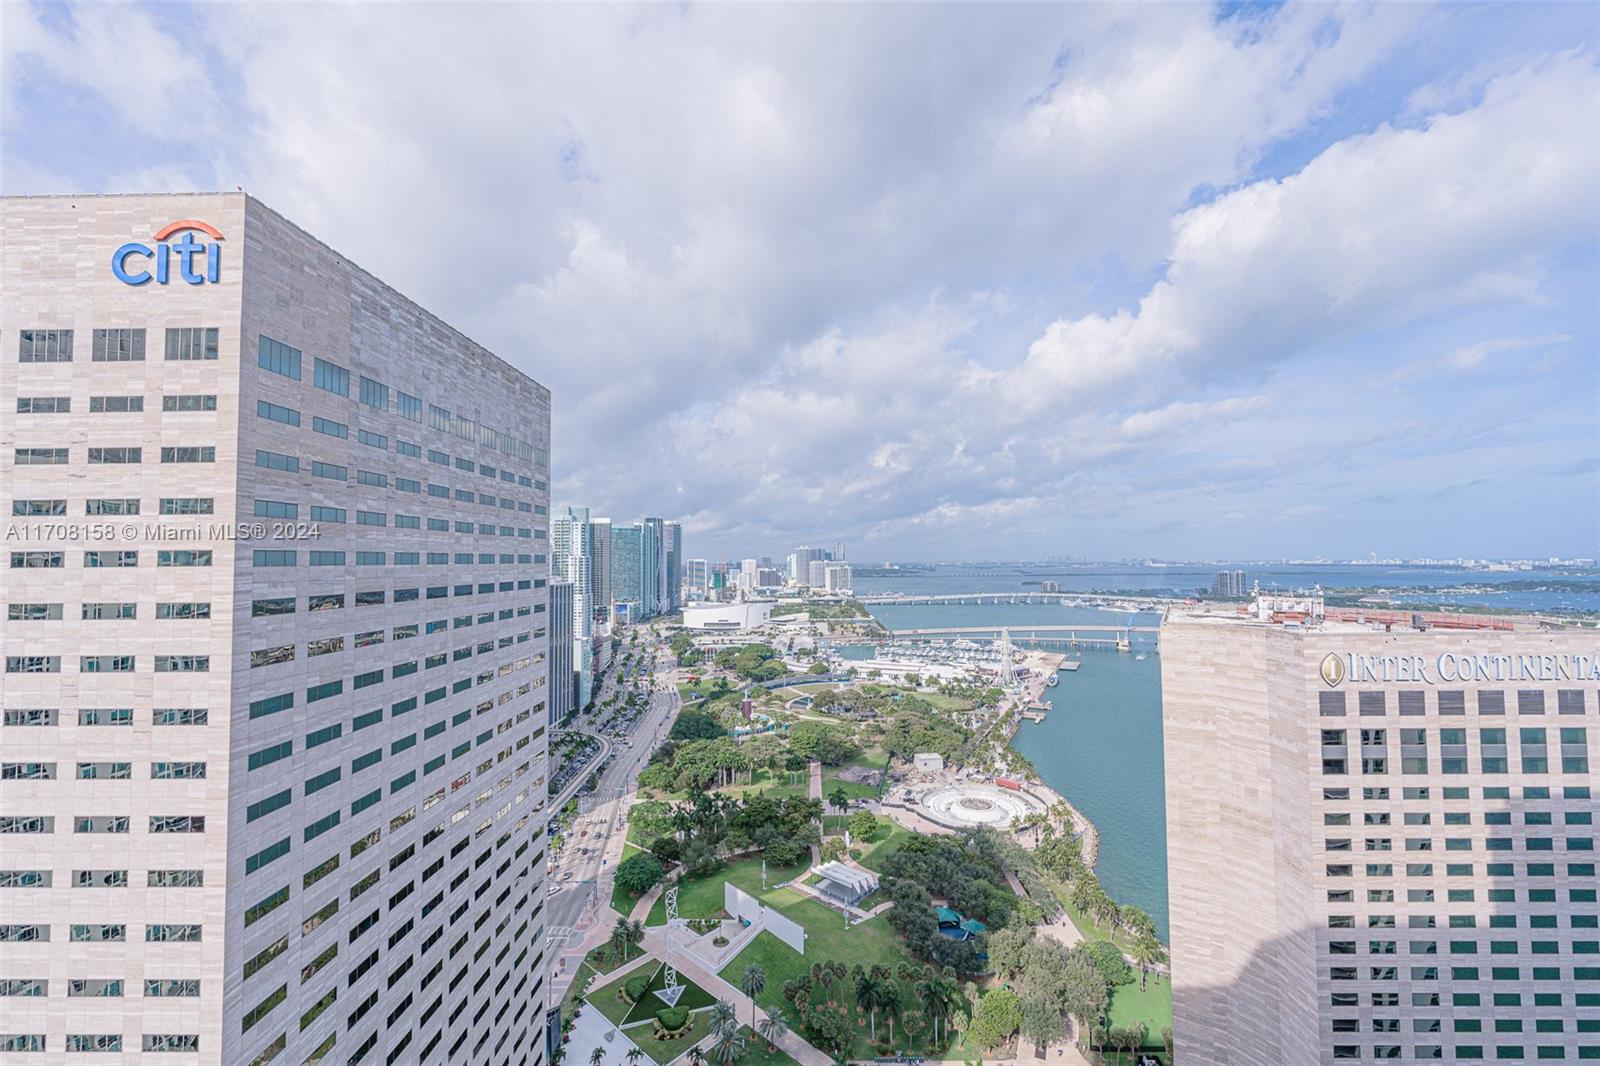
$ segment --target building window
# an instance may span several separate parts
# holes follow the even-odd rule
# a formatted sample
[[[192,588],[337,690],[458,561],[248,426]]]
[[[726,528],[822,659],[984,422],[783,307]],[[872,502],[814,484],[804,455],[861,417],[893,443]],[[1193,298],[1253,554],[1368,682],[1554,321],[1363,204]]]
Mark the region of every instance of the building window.
[[[145,361],[145,329],[136,329],[94,329],[92,335],[92,362]]]
[[[69,460],[69,448],[16,448],[14,456],[15,465],[66,465]],[[91,448],[91,454],[99,450]]]
[[[269,420],[296,427],[300,426],[300,415],[298,411],[263,400],[258,400],[257,408],[258,416]]]
[[[165,361],[209,361],[218,359],[218,329],[214,327],[167,328],[165,335]]]
[[[163,412],[190,412],[213,411],[217,409],[216,395],[207,394],[179,394],[163,396]]]
[[[36,330],[20,330],[20,347],[19,358],[21,363],[72,362],[73,331],[69,329],[59,330]]]
[[[375,380],[363,376],[359,377],[359,400],[362,404],[387,411],[389,404],[389,390],[387,386]]]
[[[259,342],[258,366],[271,372],[297,380],[301,380],[302,351],[262,335]]]
[[[161,447],[161,463],[210,463],[215,461],[215,446],[176,446],[176,447]]]
[[[317,388],[345,397],[349,396],[349,371],[317,357],[314,361],[314,383]]]

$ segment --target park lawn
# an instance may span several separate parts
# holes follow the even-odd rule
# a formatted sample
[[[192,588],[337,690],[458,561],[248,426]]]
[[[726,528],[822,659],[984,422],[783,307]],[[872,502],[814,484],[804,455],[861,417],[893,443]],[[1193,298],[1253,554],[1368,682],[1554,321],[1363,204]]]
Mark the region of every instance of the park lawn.
[[[875,962],[894,968],[907,959],[904,946],[882,917],[846,929],[840,913],[786,889],[770,891],[764,901],[807,929],[806,955],[800,955],[769,932],[763,931],[720,972],[722,977],[735,983],[748,965],[759,965],[765,973],[765,989],[755,999],[765,1011],[781,1010],[792,1016],[792,1007],[782,998],[782,984],[808,973],[813,962],[836,960],[870,967]],[[831,996],[850,1011],[851,1031],[854,1036],[850,1057],[857,1059],[873,1057],[868,1030],[856,1027],[853,998],[835,982]],[[914,981],[901,984],[902,999],[908,1014],[915,1011]]]
[[[1149,1047],[1162,1045],[1162,1028],[1172,1025],[1172,990],[1169,981],[1159,981],[1152,975],[1147,978],[1145,988],[1141,990],[1136,977],[1132,983],[1118,986],[1113,989],[1107,1015],[1109,1027],[1142,1023],[1147,1030],[1146,1042]]]
[[[710,1033],[710,1011],[703,1010],[691,1014],[691,1025],[688,1032],[672,1040],[659,1039],[653,1035],[653,1024],[647,1023],[627,1029],[626,1034],[657,1066],[664,1066],[683,1055]],[[747,1055],[740,1063],[748,1062]]]
[[[728,881],[759,899],[769,902],[768,895],[776,889],[762,890],[761,861],[760,855],[733,862],[712,872],[708,877],[682,881],[679,886],[679,916],[684,919],[725,916],[723,882]],[[767,885],[776,885],[798,876],[809,867],[809,857],[790,867],[767,866]],[[646,924],[652,926],[665,925],[665,892],[651,908]]]
[[[611,908],[619,915],[625,918],[629,916],[633,907],[641,897],[634,896],[619,884],[614,883],[611,901]]]
[[[1072,903],[1070,891],[1067,887],[1057,883],[1052,883],[1051,888],[1069,918],[1086,940],[1109,940],[1127,955],[1133,951],[1133,937],[1120,927],[1115,927],[1107,931],[1105,925],[1097,929],[1092,918],[1079,911]]]
[[[971,701],[964,699],[933,692],[917,692],[918,697],[928,702],[937,708],[949,711],[972,711],[975,706]]]
[[[596,974],[603,976],[609,974],[621,966],[638,959],[642,952],[642,948],[631,948],[620,958],[612,956],[609,945],[603,944],[591,950],[586,956],[584,965]]]
[[[653,993],[666,987],[666,966],[662,964],[657,966],[650,980],[644,997],[630,1009],[624,1022],[631,1024],[652,1018],[668,1005]],[[684,990],[679,997],[677,1005],[692,1012],[712,1005],[716,1000],[712,995],[680,973],[679,984]]]
[[[912,832],[890,819],[880,817],[878,828],[871,839],[857,848],[861,853],[858,862],[863,866],[875,872],[880,872],[885,858],[913,836]]]
[[[753,771],[749,782],[726,786],[715,791],[741,798],[759,793],[774,798],[797,797],[803,798],[809,793],[809,778],[807,773],[802,771],[797,776],[800,783],[788,784],[788,773],[776,772],[764,768]]]
[[[747,1025],[741,1025],[739,1031],[747,1043],[747,1051],[737,1061],[740,1066],[798,1066],[797,1062],[780,1048],[769,1049],[768,1044]]]

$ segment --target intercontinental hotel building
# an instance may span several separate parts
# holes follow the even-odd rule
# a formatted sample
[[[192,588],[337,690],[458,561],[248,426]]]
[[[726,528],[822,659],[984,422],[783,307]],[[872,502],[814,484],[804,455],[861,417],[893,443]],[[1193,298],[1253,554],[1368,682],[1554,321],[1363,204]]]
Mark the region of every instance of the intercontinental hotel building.
[[[1496,620],[1416,627],[1408,616],[1382,625],[1351,613],[1341,619],[1311,598],[1292,603],[1261,600],[1251,616],[1181,615],[1170,619],[1161,634],[1176,1063],[1272,1066],[1375,1061],[1600,1061],[1600,937],[1593,768],[1600,757],[1600,641],[1594,628],[1555,628]]]
[[[0,1061],[21,1064],[92,1060],[244,1064],[325,1062],[538,1064],[544,1061],[544,890],[547,772],[548,391],[253,199],[227,195],[6,198],[0,211],[0,507],[6,524],[0,633]]]

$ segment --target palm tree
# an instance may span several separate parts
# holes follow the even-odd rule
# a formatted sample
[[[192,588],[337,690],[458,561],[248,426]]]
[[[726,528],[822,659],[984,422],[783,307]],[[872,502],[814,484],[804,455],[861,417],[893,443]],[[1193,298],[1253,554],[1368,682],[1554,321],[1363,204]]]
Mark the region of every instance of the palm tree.
[[[776,1046],[788,1032],[788,1027],[781,1013],[773,1012],[764,1017],[756,1026],[756,1031],[768,1044],[770,1051],[776,1051]]]
[[[690,1066],[704,1066],[705,1060],[705,1053],[697,1043],[690,1048],[688,1054]]]
[[[863,973],[856,978],[855,985],[856,1002],[859,1007],[869,1012],[871,1024],[872,1041],[876,1043],[876,1032],[875,1027],[877,1011],[884,1001],[883,985],[875,975]]]
[[[628,944],[628,919],[619,916],[611,932],[608,942],[608,946],[614,958],[621,958],[627,950]]]
[[[711,1060],[719,1066],[729,1066],[744,1054],[748,1044],[736,1025],[718,1030],[711,1052]]]
[[[828,801],[831,806],[837,810],[842,811],[848,807],[849,803],[849,797],[847,792],[840,786],[836,786],[828,795]]]
[[[889,1038],[891,1045],[894,1040],[894,1022],[901,1015],[902,1003],[899,987],[893,981],[883,981],[881,985],[880,1002],[879,1007],[884,1013],[889,1025]]]
[[[630,949],[641,945],[645,937],[645,928],[641,920],[632,920],[627,923],[626,934],[626,942]]]
[[[643,1053],[636,1045],[628,1051],[626,1055],[628,1066],[638,1066],[639,1059],[643,1057]]]
[[[603,1049],[599,1047],[595,1047],[591,1053],[590,1058],[590,1066],[602,1066],[605,1056]]]
[[[1164,960],[1165,952],[1153,933],[1142,935],[1135,941],[1132,950],[1133,959],[1140,969],[1140,986],[1142,990],[1145,986],[1146,976],[1149,970]]]
[[[747,966],[740,979],[740,990],[751,999],[752,1007],[752,1027],[755,1023],[755,997],[765,990],[765,977],[764,972],[760,966],[752,963]]]
[[[717,1000],[713,1006],[711,1012],[711,1025],[714,1030],[719,1031],[725,1030],[731,1027],[737,1028],[736,1014],[733,1007],[725,1001]]]

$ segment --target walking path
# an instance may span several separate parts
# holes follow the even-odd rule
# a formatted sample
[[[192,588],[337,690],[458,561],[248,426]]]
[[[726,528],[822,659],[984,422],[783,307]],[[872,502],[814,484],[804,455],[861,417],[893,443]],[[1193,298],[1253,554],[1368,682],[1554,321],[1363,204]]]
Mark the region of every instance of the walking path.
[[[822,789],[822,765],[820,760],[811,760],[809,765],[810,773],[810,781],[809,798],[821,800],[823,796]]]

